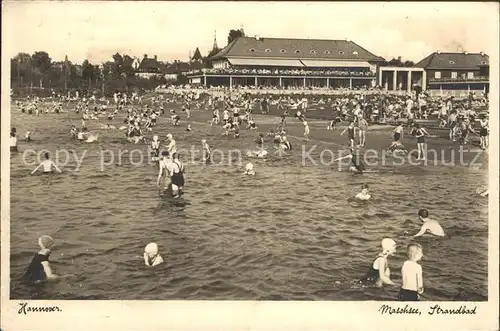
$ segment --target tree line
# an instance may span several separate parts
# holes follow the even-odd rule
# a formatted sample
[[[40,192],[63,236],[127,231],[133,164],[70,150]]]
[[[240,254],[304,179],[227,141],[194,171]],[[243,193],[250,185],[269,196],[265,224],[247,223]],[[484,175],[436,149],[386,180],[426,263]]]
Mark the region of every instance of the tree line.
[[[133,67],[134,59],[130,56],[117,53],[112,56],[113,61],[107,61],[98,65],[92,64],[86,59],[80,64],[71,62],[66,56],[65,61],[53,61],[46,51],[37,51],[32,54],[20,53],[11,59],[11,88],[15,91],[54,91],[58,93],[64,93],[68,91],[81,90],[104,93],[108,95],[118,91],[141,90],[153,89],[159,85],[168,84],[167,80],[161,75],[145,78],[138,77]]]

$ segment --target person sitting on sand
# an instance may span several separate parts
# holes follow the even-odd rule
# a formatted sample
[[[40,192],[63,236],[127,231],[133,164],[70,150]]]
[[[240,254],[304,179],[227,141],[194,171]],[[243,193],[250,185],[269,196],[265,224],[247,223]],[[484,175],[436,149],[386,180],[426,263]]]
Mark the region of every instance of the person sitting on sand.
[[[392,239],[388,238],[384,238],[381,243],[382,251],[373,262],[365,276],[360,280],[363,282],[367,282],[374,283],[377,287],[381,287],[385,284],[394,285],[396,284],[390,279],[390,269],[388,263],[388,257],[392,255],[396,252],[396,242]]]
[[[368,200],[372,197],[371,196],[369,193],[369,189],[367,184],[364,184],[362,187],[362,191],[355,196],[356,199],[361,200]]]
[[[47,152],[44,154],[45,160],[41,162],[39,166],[34,169],[31,173],[31,175],[38,171],[42,166],[43,168],[43,173],[47,174],[48,173],[52,173],[52,168],[54,168],[57,172],[61,173],[62,172],[56,165],[51,159],[50,161],[50,156],[48,152]]]
[[[46,235],[42,235],[38,240],[38,244],[40,247],[40,251],[34,255],[28,267],[26,272],[23,277],[23,279],[36,283],[44,282],[44,281],[57,278],[58,276],[53,273],[49,262],[49,258],[51,251],[54,246],[54,241],[51,237]]]
[[[420,209],[418,213],[419,218],[420,220],[423,224],[419,232],[415,235],[412,237],[417,237],[421,236],[426,233],[429,233],[435,236],[444,237],[445,235],[443,228],[441,226],[438,221],[428,218],[429,214],[427,209]]]
[[[247,163],[245,171],[243,174],[246,175],[252,175],[252,176],[256,174],[255,169],[254,171],[254,167],[252,163]]]
[[[163,263],[164,261],[162,257],[159,253],[159,249],[157,244],[155,243],[150,243],[145,247],[144,254],[144,261],[146,266],[150,267],[154,267],[158,265]]]

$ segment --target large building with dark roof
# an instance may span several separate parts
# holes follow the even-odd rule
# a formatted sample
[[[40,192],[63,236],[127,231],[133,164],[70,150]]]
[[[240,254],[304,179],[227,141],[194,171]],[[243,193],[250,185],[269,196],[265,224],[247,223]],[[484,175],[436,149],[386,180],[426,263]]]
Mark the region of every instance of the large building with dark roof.
[[[426,72],[428,80],[427,85],[430,90],[489,90],[489,56],[484,53],[471,53],[463,52],[459,53],[439,52],[434,52],[416,64],[415,66],[423,68]]]
[[[306,87],[310,86],[325,87],[351,87],[372,86],[376,85],[377,68],[385,60],[374,54],[352,41],[339,40],[295,39],[275,38],[264,38],[258,37],[239,37],[209,59],[214,68],[191,72],[188,77],[190,83],[211,86],[245,86]]]

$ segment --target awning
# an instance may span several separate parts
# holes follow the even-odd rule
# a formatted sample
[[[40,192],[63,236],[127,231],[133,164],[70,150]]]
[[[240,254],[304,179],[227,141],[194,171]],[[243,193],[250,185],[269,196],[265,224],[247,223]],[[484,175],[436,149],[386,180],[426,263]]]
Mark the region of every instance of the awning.
[[[287,59],[263,59],[255,58],[251,59],[235,58],[228,58],[228,61],[233,65],[261,66],[272,66],[295,67],[305,67],[299,60]]]
[[[337,67],[350,68],[355,67],[370,68],[370,64],[368,62],[352,61],[336,61],[314,60],[301,60],[302,63],[307,67],[320,67],[324,68],[325,67],[332,68]]]

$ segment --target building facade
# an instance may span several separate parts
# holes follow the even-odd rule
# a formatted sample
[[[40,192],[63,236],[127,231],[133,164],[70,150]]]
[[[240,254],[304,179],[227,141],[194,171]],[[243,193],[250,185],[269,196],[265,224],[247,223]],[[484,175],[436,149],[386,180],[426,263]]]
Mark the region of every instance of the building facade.
[[[377,74],[379,65],[384,62],[383,58],[377,56],[351,41],[342,40],[287,39],[281,38],[264,38],[258,37],[239,37],[209,59],[212,64],[213,68],[188,72],[188,79],[191,84],[201,84],[207,86],[223,86],[234,87],[238,86],[269,87],[320,87],[339,88],[374,87],[377,83]]]
[[[431,54],[416,64],[412,67],[380,67],[378,76],[379,80],[379,85],[384,87],[389,90],[406,90],[410,91],[418,86],[423,90],[437,91],[472,92],[476,91],[489,92],[489,56],[483,53],[469,53],[465,52],[457,53],[452,53],[448,52],[444,53],[438,51]]]

